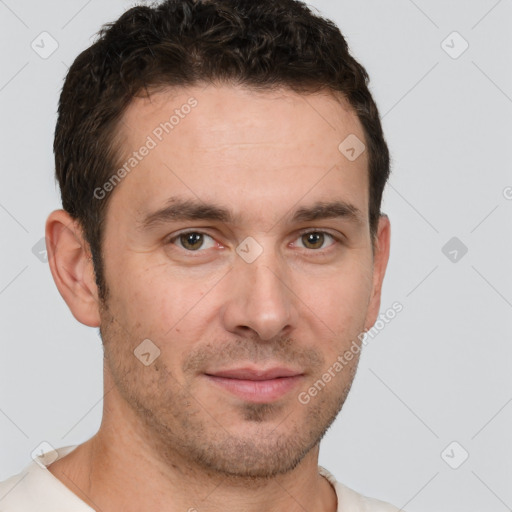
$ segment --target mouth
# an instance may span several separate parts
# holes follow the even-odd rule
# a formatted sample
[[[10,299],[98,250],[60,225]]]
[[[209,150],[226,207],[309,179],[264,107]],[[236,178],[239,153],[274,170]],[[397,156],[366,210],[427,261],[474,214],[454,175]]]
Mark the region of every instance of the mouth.
[[[281,367],[276,367],[268,369],[260,369],[252,367],[245,367],[217,371],[205,374],[211,383],[218,386],[241,399],[247,401],[254,403],[267,403],[276,401],[283,397],[296,387],[303,378],[305,374],[300,371],[289,368]]]

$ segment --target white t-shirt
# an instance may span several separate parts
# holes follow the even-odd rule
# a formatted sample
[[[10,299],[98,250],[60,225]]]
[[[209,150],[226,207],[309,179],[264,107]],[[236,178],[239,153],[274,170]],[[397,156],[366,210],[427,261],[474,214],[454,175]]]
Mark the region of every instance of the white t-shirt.
[[[46,454],[42,454],[20,473],[0,482],[0,512],[94,512],[94,510],[85,503],[47,469],[44,458]],[[331,473],[319,465],[319,473],[327,479],[335,489],[338,501],[337,512],[400,512],[397,508],[391,505],[375,499],[365,497],[337,481]],[[60,448],[56,450],[60,459],[75,449],[78,445]]]

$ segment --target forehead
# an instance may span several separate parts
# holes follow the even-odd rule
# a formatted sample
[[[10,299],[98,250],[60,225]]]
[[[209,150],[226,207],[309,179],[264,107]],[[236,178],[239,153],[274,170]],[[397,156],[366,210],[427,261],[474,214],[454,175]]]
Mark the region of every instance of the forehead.
[[[266,140],[278,142],[291,133],[297,139],[308,138],[312,143],[316,137],[330,133],[338,132],[337,136],[347,133],[355,134],[363,140],[364,134],[358,118],[346,99],[340,94],[329,91],[325,91],[312,94],[299,94],[287,88],[259,91],[246,87],[226,85],[199,86],[183,88],[164,88],[145,97],[140,96],[133,99],[123,114],[120,130],[125,141],[129,144],[138,136],[158,131],[159,124],[172,124],[169,134],[164,128],[165,134],[181,135],[192,143],[199,141],[204,144],[210,142],[219,143],[219,137],[230,134],[230,142],[262,142]],[[304,122],[299,125],[295,122],[299,116]],[[204,125],[205,120],[209,120],[209,126]],[[279,124],[273,122],[279,116]]]
[[[148,98],[136,98],[129,105],[120,124],[120,166],[136,157],[137,163],[119,186],[112,200],[121,195],[142,214],[168,201],[169,197],[184,194],[199,200],[229,203],[242,209],[253,203],[272,202],[277,206],[289,207],[306,195],[325,200],[353,197],[362,211],[368,197],[367,156],[365,151],[354,162],[347,159],[340,150],[340,145],[351,136],[364,143],[364,133],[358,118],[348,104],[327,93],[299,94],[287,89],[261,92],[230,85],[168,89],[154,93]]]

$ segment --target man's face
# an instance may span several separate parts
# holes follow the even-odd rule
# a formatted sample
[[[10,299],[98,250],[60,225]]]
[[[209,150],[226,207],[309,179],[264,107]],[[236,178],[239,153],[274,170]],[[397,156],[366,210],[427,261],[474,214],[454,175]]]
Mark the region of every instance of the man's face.
[[[270,476],[293,469],[320,440],[342,406],[354,376],[357,356],[342,368],[307,402],[298,399],[332,366],[364,329],[373,325],[378,308],[368,216],[367,152],[351,162],[337,148],[350,133],[364,141],[363,131],[355,114],[328,95],[302,96],[289,91],[259,93],[228,86],[157,92],[149,100],[138,98],[127,108],[121,127],[124,164],[137,150],[140,160],[115,188],[108,207],[103,248],[106,281],[109,291],[108,306],[101,313],[106,366],[118,390],[137,418],[138,426],[165,459],[182,456],[206,469],[232,475]],[[315,217],[315,206],[339,202],[335,214]],[[168,134],[159,124],[169,120],[177,108],[180,112]],[[144,355],[139,359],[133,352],[145,340]],[[160,355],[149,365],[143,364],[156,355],[156,345]],[[192,219],[179,215],[196,212]],[[154,213],[170,206],[166,214]],[[218,208],[232,217],[219,215]]]

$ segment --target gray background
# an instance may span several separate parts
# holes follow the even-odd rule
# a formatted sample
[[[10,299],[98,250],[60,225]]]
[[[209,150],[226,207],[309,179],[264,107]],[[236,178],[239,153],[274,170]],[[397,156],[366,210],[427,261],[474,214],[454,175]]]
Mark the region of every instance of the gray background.
[[[405,308],[365,348],[351,396],[322,444],[320,462],[341,481],[363,493],[384,499],[411,511],[503,511],[512,509],[512,445],[510,438],[512,419],[511,338],[512,298],[511,245],[512,187],[510,152],[512,145],[512,2],[508,0],[440,1],[316,0],[310,3],[339,25],[355,56],[367,68],[393,159],[392,175],[382,209],[392,218],[392,251],[383,293],[382,312],[398,300]],[[1,342],[0,377],[0,481],[29,464],[32,451],[44,440],[57,447],[83,442],[97,432],[102,412],[102,350],[97,331],[75,321],[56,289],[40,246],[47,214],[61,205],[54,182],[52,146],[58,96],[67,67],[92,41],[101,24],[115,19],[133,3],[123,1],[77,0],[26,1],[0,0],[0,60],[1,150],[0,221],[2,240],[0,275]],[[32,40],[40,52],[51,50],[51,42],[44,30],[59,44],[57,50],[45,59],[31,48]],[[452,236],[457,239],[443,251]]]

